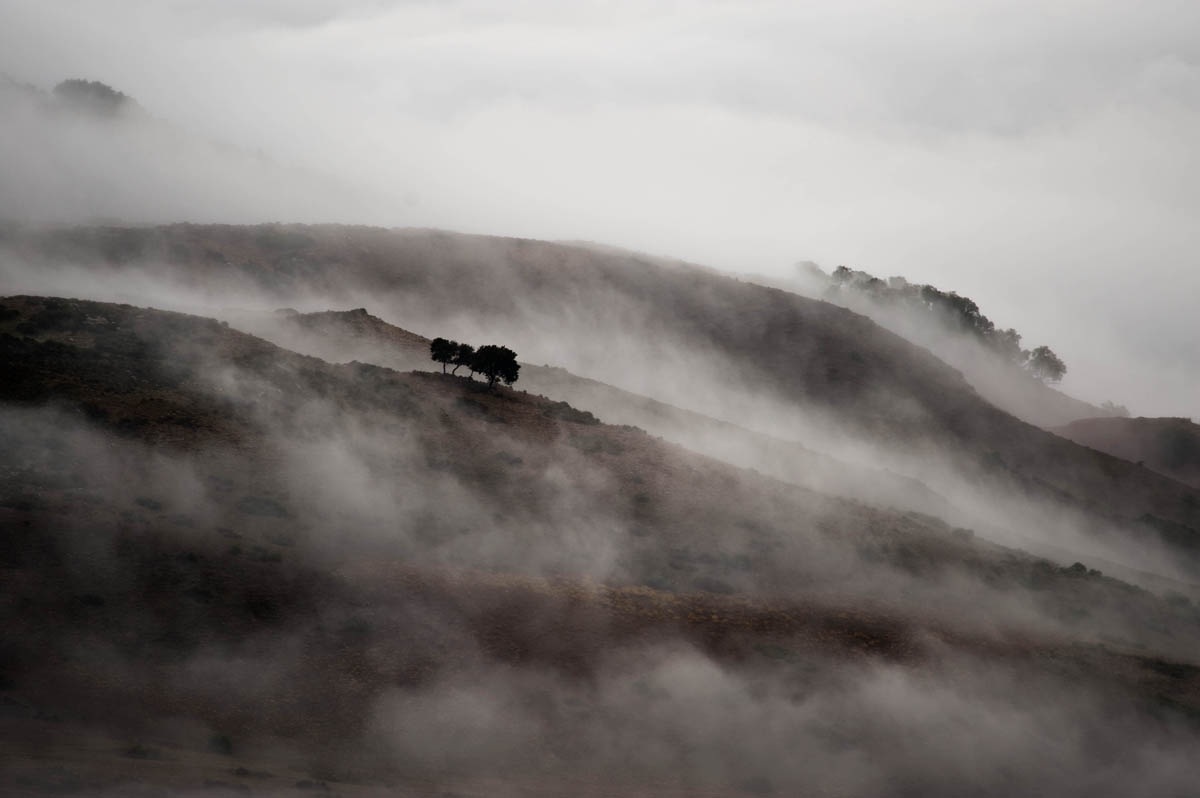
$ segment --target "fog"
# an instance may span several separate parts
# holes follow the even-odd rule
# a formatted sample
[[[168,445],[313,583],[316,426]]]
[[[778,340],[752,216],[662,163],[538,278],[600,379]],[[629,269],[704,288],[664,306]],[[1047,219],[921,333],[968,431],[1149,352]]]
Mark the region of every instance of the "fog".
[[[1085,668],[1134,668],[1122,652],[1132,645],[1160,657],[1196,657],[1194,641],[1195,609],[1094,583],[1095,592],[1072,597],[1062,576],[1048,592],[984,578],[968,564],[909,570],[861,535],[895,521],[802,491],[744,493],[738,513],[768,521],[776,541],[746,574],[715,569],[744,595],[800,602],[810,614],[831,606],[888,607],[901,637],[909,614],[920,613],[932,626],[916,633],[917,654],[849,661],[805,636],[777,638],[731,660],[670,630],[596,646],[587,640],[623,623],[617,604],[590,605],[601,583],[642,585],[664,564],[655,549],[683,544],[697,563],[718,562],[695,554],[736,552],[744,542],[713,513],[683,536],[659,526],[651,539],[631,532],[631,520],[609,499],[617,471],[560,440],[549,449],[521,443],[523,430],[495,427],[478,456],[497,448],[523,461],[521,506],[465,468],[437,461],[440,432],[303,392],[302,361],[280,362],[265,372],[210,359],[194,335],[168,340],[171,361],[198,364],[201,389],[226,398],[265,435],[214,448],[148,446],[72,412],[5,408],[0,433],[18,484],[48,486],[57,518],[48,529],[58,551],[52,589],[121,603],[122,592],[152,579],[151,601],[118,605],[124,634],[174,640],[168,653],[148,658],[91,626],[80,636],[48,634],[41,684],[63,688],[58,696],[36,689],[32,709],[15,702],[11,713],[55,710],[59,729],[89,720],[153,753],[193,765],[187,753],[211,739],[230,739],[235,760],[343,782],[416,784],[467,794],[514,794],[555,784],[685,793],[771,794],[810,790],[849,794],[1003,794],[1045,790],[1061,795],[1185,792],[1195,780],[1195,731],[1173,715],[1160,716]],[[529,603],[518,624],[552,651],[574,651],[559,636],[567,630],[586,653],[585,678],[553,661],[497,659],[476,625],[524,591],[554,597],[555,580],[584,586],[576,597]],[[439,604],[426,593],[389,599],[388,561],[454,572],[473,591]],[[283,619],[266,627],[207,632],[203,604],[237,605],[241,588],[273,595]],[[161,550],[168,562],[218,563],[229,595],[218,594],[177,566],[181,605],[168,613],[159,605]],[[410,684],[363,684],[363,664],[348,678],[339,668],[360,658],[390,674],[426,658],[442,667]],[[6,620],[21,640],[40,612],[54,612],[64,599],[40,588],[23,616]],[[64,645],[69,662],[87,662],[88,679],[77,686],[54,654]],[[1046,670],[1021,651],[1042,645],[1066,662]],[[524,573],[533,583],[499,575],[499,591],[468,569]],[[336,741],[316,731],[284,733],[296,723],[337,724]],[[315,571],[331,568],[359,591],[345,595]],[[751,605],[712,597],[712,612],[734,614]],[[1067,637],[1113,644],[1067,653]],[[343,664],[322,680],[313,672],[331,655]],[[315,617],[286,608],[319,599]],[[933,525],[934,534],[964,545],[962,536]],[[275,568],[286,588],[261,586]],[[411,411],[389,394],[385,402],[403,417]]]
[[[289,348],[343,362],[352,358],[406,369],[430,367],[434,364],[362,345],[340,354],[344,341],[305,337],[272,323],[272,309],[287,306],[308,310],[362,306],[417,333],[471,341],[502,340],[515,347],[527,363],[549,363],[631,393],[575,388],[535,370],[520,385],[592,412],[608,423],[634,424],[698,452],[801,486],[882,506],[929,513],[998,543],[1032,551],[1067,566],[1077,560],[1153,589],[1194,590],[1196,563],[1162,546],[1133,520],[1147,510],[1131,511],[1118,496],[1142,501],[1133,473],[1130,492],[1087,498],[1106,502],[1104,511],[1089,511],[1028,480],[1018,469],[1002,477],[985,472],[964,442],[902,435],[861,426],[861,416],[786,392],[748,364],[668,325],[695,312],[678,303],[666,315],[655,305],[652,293],[628,294],[577,269],[564,270],[570,292],[590,291],[586,303],[559,303],[551,286],[544,297],[532,292],[527,273],[507,259],[506,242],[460,241],[486,280],[477,288],[435,278],[426,290],[368,290],[344,269],[325,294],[303,279],[271,288],[246,273],[227,269],[215,280],[176,264],[138,261],[119,267],[30,262],[11,256],[0,262],[3,292],[77,296],[176,309],[217,317]],[[919,430],[929,425],[931,408],[879,385],[860,399],[862,413],[884,413]],[[703,417],[667,421],[637,409],[644,396]],[[1075,491],[1074,464],[1039,472],[1042,482]],[[909,323],[898,326],[914,340],[932,342],[937,330]],[[796,351],[788,367],[803,374],[805,356],[820,361],[829,353]],[[954,354],[962,346],[949,337],[934,350]],[[667,263],[664,274],[671,275],[680,267]],[[954,390],[971,392],[965,381]]]
[[[1143,415],[1200,415],[1197,328],[1188,301],[1196,292],[1197,131],[1197,11],[1177,2],[1074,4],[1049,9],[1033,3],[815,3],[571,5],[528,3],[503,11],[478,3],[188,3],[46,4],[5,0],[0,72],[47,89],[65,77],[84,77],[112,84],[190,136],[265,155],[287,168],[336,180],[366,197],[353,221],[548,238],[595,240],[743,271],[782,273],[803,258],[936,284],[976,298],[994,316],[1055,348],[1072,367],[1064,388],[1095,404],[1110,398]],[[42,176],[50,196],[26,210],[132,220],[350,220],[311,180],[260,195],[243,181],[209,168],[198,185],[126,175],[133,183],[82,202],[72,194],[72,171]],[[70,171],[80,158],[61,157],[69,142],[14,139],[8,112],[6,174],[31,161]]]
[[[796,285],[796,261],[813,259],[957,291],[1069,364],[1061,390],[1088,402],[1117,401],[1137,415],[1200,415],[1195,214],[1200,210],[1200,10],[1166,0],[1143,4],[882,3],[488,4],[474,2],[0,3],[0,294],[75,297],[199,315],[6,299],[0,306],[0,562],[6,572],[0,648],[0,788],[105,795],[291,795],[303,790],[431,794],[1186,795],[1196,784],[1200,493],[1142,468],[1043,434],[1073,403],[1049,413],[969,344],[938,327],[841,297],[916,347],[852,313],[752,284]],[[416,335],[512,346],[525,364],[513,390],[440,374],[426,352],[292,326],[282,307],[304,312],[360,308]],[[74,77],[102,81],[136,100],[113,114],[75,107],[51,89]],[[378,227],[199,228],[198,224],[337,223]]]

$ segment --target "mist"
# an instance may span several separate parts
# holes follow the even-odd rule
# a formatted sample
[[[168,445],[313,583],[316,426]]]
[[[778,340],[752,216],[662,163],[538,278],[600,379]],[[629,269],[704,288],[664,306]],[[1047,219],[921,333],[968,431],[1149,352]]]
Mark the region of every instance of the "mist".
[[[195,135],[341,181],[368,198],[350,215],[309,180],[274,182],[281,190],[260,191],[241,165],[204,169],[190,182],[114,175],[115,196],[72,197],[72,175],[102,171],[69,140],[8,136],[7,174],[46,162],[30,215],[124,218],[130,221],[351,221],[614,244],[740,271],[783,273],[805,257],[957,288],[1075,364],[1064,386],[1094,404],[1110,398],[1146,415],[1198,416],[1197,331],[1186,299],[1197,292],[1195,253],[1197,91],[1194,12],[1166,0],[1133,10],[1116,3],[1059,9],[987,3],[963,10],[938,3],[781,6],[777,4],[557,8],[537,3],[501,13],[469,2],[436,7],[406,3],[205,5],[126,2],[102,10],[6,0],[1,72],[45,89],[72,75],[105,81],[133,96],[154,114]]]
[[[1200,489],[1051,432],[1113,401],[1140,415],[1200,416],[1195,214],[1200,210],[1200,12],[1171,1],[1055,7],[993,2],[628,4],[325,2],[57,4],[0,0],[0,623],[0,792],[101,796],[350,795],[1188,795],[1200,774]],[[801,280],[808,259],[958,291],[1030,345],[1049,344],[1070,366],[1057,395],[946,326]],[[511,347],[521,360],[516,382],[480,382],[475,360],[449,374],[429,357],[436,337]],[[103,82],[89,102],[55,87],[68,78]]]
[[[190,760],[187,751],[227,739],[236,761],[270,762],[263,784],[274,795],[279,770],[352,784],[384,779],[462,792],[603,783],[614,789],[766,795],[801,790],[952,795],[984,786],[985,795],[1051,788],[1055,794],[1123,794],[1144,789],[1185,792],[1194,777],[1195,730],[1075,671],[1092,657],[1115,672],[1139,666],[1123,652],[1132,643],[1164,656],[1196,655],[1187,641],[1153,631],[1160,624],[1196,626],[1196,612],[1093,583],[1094,592],[1067,600],[981,579],[970,570],[898,569],[870,549],[815,530],[839,517],[827,501],[802,493],[803,503],[828,516],[811,527],[791,509],[779,516],[787,543],[770,551],[779,580],[766,589],[778,608],[796,601],[801,615],[821,617],[823,603],[855,596],[886,619],[885,598],[904,613],[940,605],[933,628],[908,632],[890,620],[883,657],[860,662],[783,632],[732,657],[745,643],[691,637],[669,619],[719,614],[735,627],[773,617],[742,598],[764,589],[765,582],[739,584],[739,597],[663,600],[641,586],[654,557],[611,504],[592,499],[611,477],[592,461],[553,451],[551,508],[509,526],[502,492],[484,496],[387,420],[306,401],[281,414],[269,387],[303,377],[281,369],[266,382],[213,365],[213,390],[247,406],[268,435],[265,470],[230,450],[203,453],[147,447],[92,420],[46,410],[0,413],[0,435],[25,484],[55,485],[59,568],[54,583],[94,610],[153,574],[158,549],[171,561],[219,563],[227,590],[254,573],[245,606],[280,618],[266,628],[208,632],[197,606],[243,602],[184,575],[191,601],[166,615],[157,599],[123,608],[122,627],[175,638],[172,655],[150,661],[98,634],[49,642],[90,667],[88,685],[115,684],[134,710],[113,711],[93,689],[65,692],[75,702],[52,721],[60,728],[96,720],[151,756]],[[1109,642],[1047,673],[1004,646],[1009,637],[1063,656],[1060,639],[1083,629]],[[479,631],[519,606],[528,652],[513,660]],[[312,671],[333,654],[372,663],[401,683],[348,681],[336,670],[317,682]],[[7,619],[19,636],[60,600],[43,588],[33,598],[36,614]],[[342,730],[335,745],[288,730],[315,717]],[[339,580],[371,590],[368,604],[315,574],[333,563]],[[627,625],[631,603],[650,628],[602,643],[607,631]],[[13,712],[45,712],[62,701],[43,691]],[[473,595],[444,597],[441,579],[474,581]],[[62,689],[70,668],[45,664],[41,683]],[[695,528],[687,546],[729,551],[730,535],[705,543]],[[869,621],[845,635],[848,650],[879,630]],[[584,660],[559,641],[563,633],[583,636]],[[46,772],[16,767],[28,785],[48,784]],[[463,566],[529,574],[472,578]],[[447,577],[416,577],[414,562],[446,569]],[[992,630],[975,642],[961,636],[981,621]],[[251,723],[248,712],[255,705],[273,707]],[[302,608],[324,593],[314,619]],[[765,506],[761,499],[742,503],[742,513]],[[189,723],[171,719],[186,705]]]
[[[676,317],[664,318],[655,297],[668,295],[656,280],[686,280],[687,265],[619,253],[598,253],[608,275],[588,274],[589,250],[561,250],[534,242],[467,238],[444,240],[451,252],[429,252],[442,266],[417,265],[417,275],[341,271],[334,280],[264,279],[218,263],[215,277],[152,253],[117,266],[17,254],[7,259],[7,291],[99,297],[216,316],[289,348],[337,360],[357,359],[407,369],[426,363],[362,344],[349,351],[345,340],[298,336],[271,323],[275,307],[323,310],[333,306],[365,306],[426,338],[444,334],[463,340],[504,340],[516,346],[527,362],[552,364],[629,392],[615,398],[593,389],[577,390],[541,372],[530,372],[530,389],[588,410],[607,422],[634,424],[701,453],[807,487],[889,507],[932,513],[999,543],[1034,550],[1066,565],[1078,560],[1098,563],[1132,581],[1154,588],[1156,576],[1192,584],[1192,565],[1146,537],[1132,518],[1121,520],[1115,499],[1101,517],[1060,502],[1016,471],[997,481],[938,430],[922,400],[881,391],[867,393],[859,400],[866,412],[885,415],[901,426],[885,434],[841,417],[838,410],[782,389],[771,374],[752,370],[738,352],[719,351],[693,332],[705,313],[717,313],[739,325],[739,316],[727,305],[705,308],[705,293],[731,282],[710,273],[696,299],[671,298]],[[371,250],[411,241],[416,252],[442,244],[440,235],[413,232],[359,231]],[[591,301],[581,305],[561,305],[537,270],[562,258],[576,265],[560,269],[552,278],[573,292],[590,291]],[[957,338],[909,322],[896,329],[953,356],[963,349]],[[635,408],[642,396],[707,417],[667,423]],[[328,231],[264,227],[255,240],[325,239]],[[426,285],[422,290],[384,287],[416,278]],[[783,368],[802,372],[805,358],[797,351]],[[933,424],[932,440],[901,430]],[[961,378],[947,373],[956,390],[971,390]],[[745,295],[762,294],[755,286],[738,286]],[[633,280],[639,293],[629,294],[621,283]],[[968,346],[966,353],[978,363],[986,362]],[[806,358],[816,360],[825,355],[814,349]],[[628,264],[646,273],[625,274]]]

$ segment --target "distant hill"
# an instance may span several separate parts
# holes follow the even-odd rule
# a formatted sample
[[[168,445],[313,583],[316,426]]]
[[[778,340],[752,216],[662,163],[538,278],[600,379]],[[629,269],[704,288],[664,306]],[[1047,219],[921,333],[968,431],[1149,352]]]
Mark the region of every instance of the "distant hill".
[[[1139,418],[1095,418],[1079,420],[1054,430],[1057,434],[1086,446],[1138,464],[1200,489],[1200,426],[1186,418]]]
[[[588,378],[838,456],[850,450],[880,466],[920,480],[942,495],[965,498],[995,521],[1054,543],[1094,541],[1111,560],[1146,558],[1143,565],[1171,569],[1174,556],[1183,555],[1192,574],[1200,561],[1200,498],[1195,489],[1023,423],[984,399],[960,373],[920,347],[844,308],[683,265],[552,243],[427,231],[331,226],[174,226],[151,228],[88,227],[35,232],[15,228],[0,236],[11,262],[29,263],[45,279],[62,269],[83,268],[117,285],[124,273],[135,286],[144,274],[187,290],[247,297],[278,306],[317,296],[352,306],[369,304],[419,330],[466,340],[503,340],[530,362],[555,363]]]
[[[259,152],[211,138],[202,131],[165,121],[123,91],[98,81],[76,78],[64,80],[50,91],[0,78],[0,117],[4,118],[6,146],[0,152],[0,219],[40,223],[93,222],[97,220],[154,220],[162,222],[183,219],[230,220],[264,213],[285,218],[347,218],[370,218],[367,213],[391,200],[349,185],[340,178],[279,161]]]
[[[1096,406],[1073,397],[1035,377],[1022,363],[1028,354],[1020,349],[1021,336],[1014,331],[995,328],[970,299],[932,289],[931,303],[919,301],[922,287],[895,276],[885,281],[862,272],[839,267],[837,279],[810,262],[798,264],[794,276],[782,278],[759,275],[745,275],[750,281],[834,302],[868,316],[886,328],[927,349],[958,370],[986,400],[1024,421],[1048,429],[1077,419],[1116,415],[1124,410],[1116,405]]]
[[[258,313],[233,314],[238,325],[288,348],[335,362],[361,360],[404,370],[415,369],[430,370],[434,365],[430,359],[430,339],[386,322],[368,313],[365,307],[353,310],[300,313],[291,309],[281,309],[266,317]],[[380,361],[379,355],[386,352],[389,356],[387,362]]]

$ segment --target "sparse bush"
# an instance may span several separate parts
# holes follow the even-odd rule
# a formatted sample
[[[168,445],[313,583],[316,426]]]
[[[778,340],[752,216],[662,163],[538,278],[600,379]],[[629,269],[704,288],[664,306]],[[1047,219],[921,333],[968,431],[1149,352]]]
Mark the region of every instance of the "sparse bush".
[[[281,504],[270,498],[255,496],[245,496],[236,503],[237,509],[243,513],[256,516],[282,518],[288,517],[289,513]]]
[[[249,550],[248,557],[251,561],[263,563],[279,563],[283,560],[281,552],[269,550],[259,545],[255,545]]]
[[[1106,416],[1128,418],[1131,414],[1127,407],[1123,405],[1117,404],[1111,401],[1105,401],[1101,403],[1100,407]]]
[[[275,251],[290,251],[304,248],[310,246],[314,243],[314,239],[305,233],[288,229],[280,225],[273,224],[257,226],[254,241],[264,249]]]
[[[233,755],[233,744],[231,739],[228,735],[222,734],[214,734],[209,741],[209,750],[220,755],[229,756]]]
[[[564,401],[551,402],[543,408],[542,414],[547,417],[579,424],[590,425],[597,425],[601,422],[592,413],[574,408]]]
[[[124,756],[128,758],[144,760],[161,760],[163,757],[161,752],[156,749],[151,748],[138,743],[130,747],[124,751]]]

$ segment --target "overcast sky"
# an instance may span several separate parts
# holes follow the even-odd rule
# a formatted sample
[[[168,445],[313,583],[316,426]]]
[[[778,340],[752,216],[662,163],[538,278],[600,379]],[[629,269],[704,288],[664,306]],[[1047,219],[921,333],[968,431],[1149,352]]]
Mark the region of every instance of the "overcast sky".
[[[785,273],[798,259],[904,276],[970,295],[997,324],[1018,327],[1029,345],[1049,343],[1071,367],[1063,387],[1085,399],[1125,402],[1137,414],[1200,415],[1200,2],[1182,1],[822,2],[417,2],[250,0],[0,0],[0,72],[47,89],[67,76],[101,80],[133,96],[156,117],[307,170],[335,176],[378,196],[360,221],[545,238],[593,240],[741,271]]]

